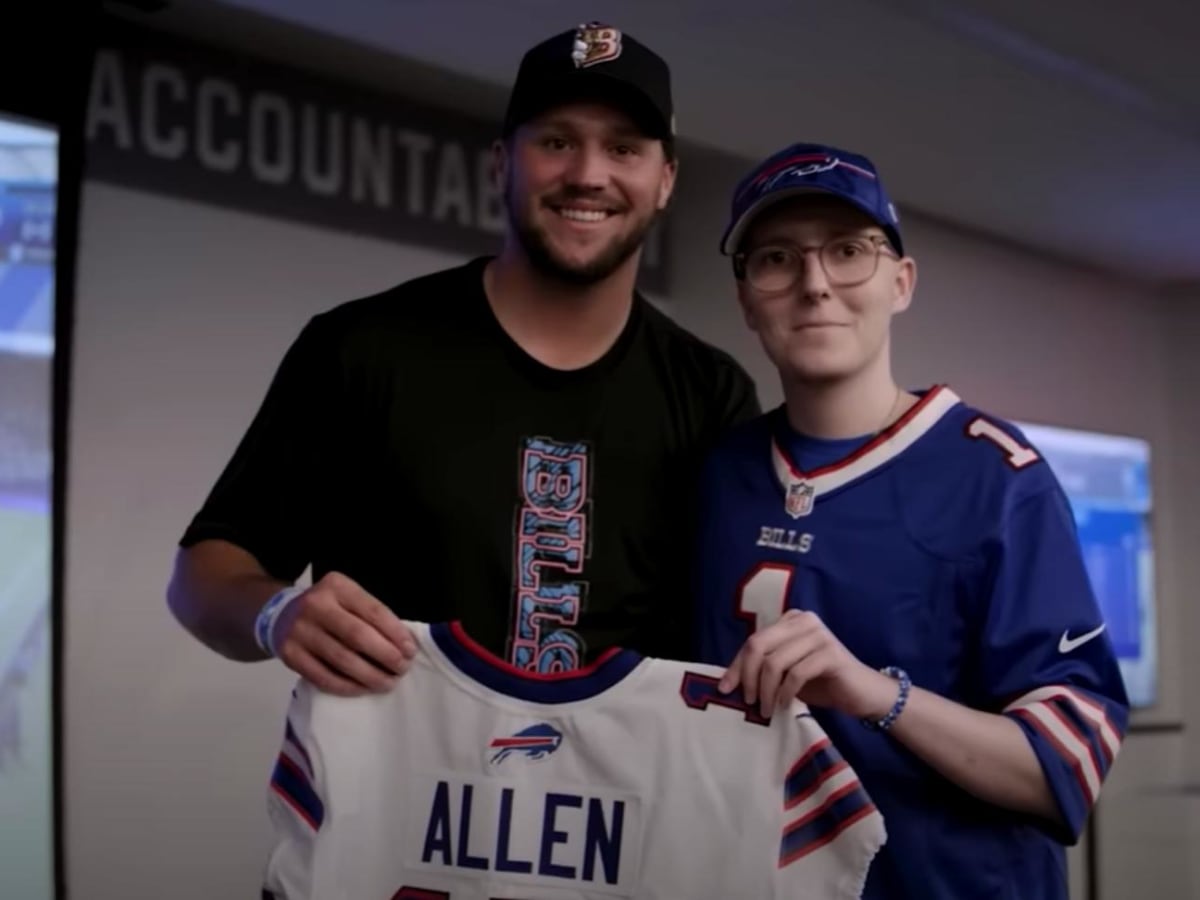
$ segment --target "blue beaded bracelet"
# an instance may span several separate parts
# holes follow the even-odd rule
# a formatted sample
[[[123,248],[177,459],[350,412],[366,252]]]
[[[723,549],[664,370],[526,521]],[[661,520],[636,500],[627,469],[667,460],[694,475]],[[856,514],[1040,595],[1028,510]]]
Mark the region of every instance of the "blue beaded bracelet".
[[[899,681],[899,691],[897,699],[888,714],[882,719],[876,722],[866,719],[861,720],[863,725],[871,730],[886,731],[891,727],[905,708],[911,686],[911,681],[908,675],[904,670],[894,666],[882,668],[881,673]]]

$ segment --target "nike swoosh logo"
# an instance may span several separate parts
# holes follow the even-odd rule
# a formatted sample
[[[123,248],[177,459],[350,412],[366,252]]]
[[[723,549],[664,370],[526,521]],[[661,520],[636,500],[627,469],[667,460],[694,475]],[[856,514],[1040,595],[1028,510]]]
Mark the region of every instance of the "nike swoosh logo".
[[[1106,624],[1101,624],[1100,626],[1092,630],[1074,638],[1069,638],[1069,629],[1063,633],[1058,646],[1058,649],[1061,654],[1066,654],[1076,649],[1101,634],[1105,630]]]

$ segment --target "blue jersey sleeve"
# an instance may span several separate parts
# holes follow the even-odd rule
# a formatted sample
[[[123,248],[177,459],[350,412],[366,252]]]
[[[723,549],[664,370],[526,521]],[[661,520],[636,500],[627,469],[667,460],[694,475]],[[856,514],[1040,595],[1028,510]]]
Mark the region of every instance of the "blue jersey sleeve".
[[[1079,837],[1117,755],[1127,729],[1129,705],[1116,657],[1084,564],[1072,512],[1060,487],[1052,479],[1048,487],[1014,501],[988,546],[982,592],[985,600],[977,659],[979,688],[991,710],[1011,717],[1022,728],[1035,751],[1067,827],[1052,830],[1056,839],[1073,844]]]

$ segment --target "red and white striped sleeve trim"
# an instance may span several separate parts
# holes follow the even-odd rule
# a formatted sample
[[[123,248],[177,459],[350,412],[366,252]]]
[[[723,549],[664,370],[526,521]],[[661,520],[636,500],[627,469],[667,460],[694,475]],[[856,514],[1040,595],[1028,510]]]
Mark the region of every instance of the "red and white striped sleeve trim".
[[[1101,787],[1120,749],[1122,741],[1119,731],[1103,705],[1083,691],[1063,685],[1052,685],[1033,690],[1014,700],[1004,709],[1004,713],[1020,717],[1044,736],[1074,772],[1089,806],[1094,805],[1099,795]]]

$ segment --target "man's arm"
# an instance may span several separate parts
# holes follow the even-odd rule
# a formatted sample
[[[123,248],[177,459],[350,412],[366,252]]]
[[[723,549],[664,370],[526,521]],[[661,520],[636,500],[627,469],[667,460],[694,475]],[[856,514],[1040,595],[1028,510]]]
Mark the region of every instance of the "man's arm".
[[[417,649],[411,632],[385,605],[347,577],[331,572],[290,602],[273,625],[273,641],[281,661],[325,692],[348,696],[389,690],[408,668]],[[224,540],[205,540],[179,552],[167,594],[169,608],[187,631],[218,653],[235,660],[252,661],[268,658],[254,639],[255,620],[266,601],[287,585],[269,575],[250,553]]]
[[[173,573],[167,589],[168,606],[183,627],[205,645],[230,659],[249,662],[268,658],[254,638],[254,624],[259,611],[269,598],[288,585],[267,573],[253,555],[229,542],[215,539],[203,541],[177,552]]]
[[[343,375],[337,365],[336,338],[330,337],[318,318],[309,322],[287,351],[252,422],[204,504],[183,535],[167,592],[168,607],[187,631],[211,649],[233,660],[252,661],[268,657],[256,640],[255,623],[265,603],[302,573],[313,559],[313,521],[321,510],[308,507],[305,489],[321,486],[341,462],[335,451],[346,432],[346,398],[341,392]],[[416,649],[413,637],[393,612],[348,577],[331,572],[277,610],[270,628],[270,644],[282,662],[324,691],[346,695],[385,690],[405,671]],[[318,422],[320,426],[299,432],[299,423]]]

